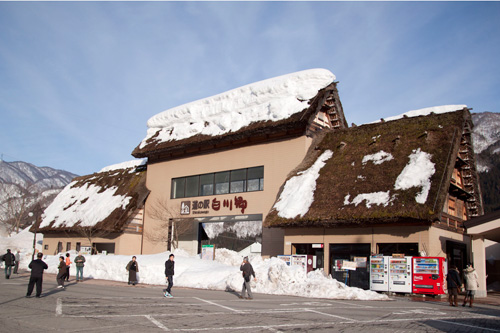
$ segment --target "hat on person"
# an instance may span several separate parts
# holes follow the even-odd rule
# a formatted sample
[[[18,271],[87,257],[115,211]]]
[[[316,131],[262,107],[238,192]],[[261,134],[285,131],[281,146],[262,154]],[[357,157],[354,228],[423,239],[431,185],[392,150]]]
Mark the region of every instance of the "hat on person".
[[[245,261],[248,261],[248,256],[246,256],[242,259]]]

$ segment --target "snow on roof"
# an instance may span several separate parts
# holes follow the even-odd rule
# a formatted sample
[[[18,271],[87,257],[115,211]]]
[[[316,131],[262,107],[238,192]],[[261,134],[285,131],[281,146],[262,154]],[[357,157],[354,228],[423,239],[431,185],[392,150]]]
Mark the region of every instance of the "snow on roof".
[[[142,165],[146,165],[147,159],[135,159],[137,160],[133,160],[116,164],[105,167],[99,171],[99,173],[123,169],[132,168],[136,168]]]
[[[147,123],[148,127],[147,135],[140,145],[141,150],[147,145],[147,141],[154,137],[157,143],[185,139],[197,135],[206,135],[215,136],[236,131],[254,122],[263,121],[276,121],[288,118],[293,114],[301,111],[308,107],[309,100],[315,96],[319,90],[331,84],[335,79],[335,75],[325,69],[311,69],[273,78],[243,86],[223,93],[186,104],[164,111],[150,118]]]
[[[406,190],[413,187],[421,187],[421,192],[417,194],[415,199],[417,203],[423,204],[426,202],[431,185],[430,179],[435,172],[435,165],[431,160],[431,155],[418,149],[414,150],[409,157],[410,161],[403,170],[396,180],[394,188],[396,190]]]
[[[313,165],[308,169],[291,178],[286,182],[283,190],[279,198],[274,207],[277,211],[279,216],[285,218],[293,218],[298,215],[303,216],[307,213],[314,199],[314,192],[316,188],[316,180],[319,176],[319,172],[326,163],[326,161],[333,156],[333,151],[327,150],[321,154]]]
[[[464,109],[468,105],[443,105],[441,106],[437,106],[420,109],[408,111],[408,112],[395,116],[383,118],[384,121],[391,121],[400,119],[404,117],[410,117],[425,116],[435,112],[437,114],[451,112]],[[376,123],[381,122],[381,120],[378,120],[371,123]]]
[[[378,165],[383,163],[394,159],[393,155],[382,150],[374,154],[366,155],[365,155],[362,160],[362,164],[364,165],[370,161],[372,161],[374,165]]]
[[[116,186],[108,188],[103,191],[102,187],[91,184],[86,184],[80,187],[75,186],[77,182],[74,181],[65,187],[44,212],[43,219],[39,228],[48,227],[52,221],[54,221],[53,228],[62,227],[72,227],[79,222],[81,227],[88,227],[93,226],[100,222],[110,215],[116,208],[125,208],[128,204],[131,198],[124,195],[116,195],[117,188]]]

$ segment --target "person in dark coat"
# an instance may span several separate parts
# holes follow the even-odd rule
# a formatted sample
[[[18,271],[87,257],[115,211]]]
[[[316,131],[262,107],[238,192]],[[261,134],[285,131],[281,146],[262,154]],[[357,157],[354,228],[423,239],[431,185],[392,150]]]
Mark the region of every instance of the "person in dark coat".
[[[65,258],[62,256],[60,256],[59,259],[58,273],[56,279],[58,284],[57,288],[61,288],[64,289],[64,282],[66,275],[67,270],[66,269]]]
[[[174,255],[170,254],[169,258],[165,263],[165,273],[166,279],[168,283],[167,289],[164,290],[166,298],[167,297],[171,297],[171,289],[173,286],[174,266],[175,266]]]
[[[457,306],[458,296],[458,291],[460,287],[461,289],[462,284],[457,267],[455,266],[451,266],[446,278],[448,290],[450,307],[451,306]]]
[[[242,271],[242,275],[244,279],[244,283],[243,281],[241,296],[240,294],[239,298],[245,298],[245,290],[248,294],[247,300],[248,299],[250,300],[254,298],[253,297],[250,284],[251,276],[253,276],[255,281],[256,281],[255,273],[252,266],[248,261],[248,257],[244,257],[243,261],[240,267],[240,271]]]
[[[128,283],[129,285],[131,284],[135,286],[136,283],[137,285],[137,272],[139,272],[138,264],[136,260],[136,256],[133,256],[131,261],[127,264],[126,268],[129,273]]]
[[[44,254],[40,252],[37,255],[37,259],[30,262],[28,266],[31,270],[31,274],[28,286],[26,297],[31,297],[32,292],[35,285],[36,285],[36,297],[39,298],[41,297],[42,289],[43,276],[44,270],[48,268],[47,264],[42,260]]]
[[[12,254],[10,249],[7,249],[7,253],[3,256],[3,260],[5,263],[5,277],[6,279],[10,279],[12,268],[15,264],[15,258],[14,254]]]

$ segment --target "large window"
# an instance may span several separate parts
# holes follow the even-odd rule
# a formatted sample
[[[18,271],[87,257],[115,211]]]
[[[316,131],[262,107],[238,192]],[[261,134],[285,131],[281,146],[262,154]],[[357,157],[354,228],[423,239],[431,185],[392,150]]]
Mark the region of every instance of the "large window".
[[[172,179],[171,198],[180,198],[226,194],[257,191],[262,191],[264,188],[264,166],[233,170],[213,173],[197,175]]]

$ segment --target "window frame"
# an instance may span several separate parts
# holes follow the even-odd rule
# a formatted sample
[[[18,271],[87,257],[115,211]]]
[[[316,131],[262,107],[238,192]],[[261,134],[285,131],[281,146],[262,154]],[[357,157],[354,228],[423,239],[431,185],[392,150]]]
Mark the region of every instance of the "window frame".
[[[171,199],[178,199],[207,196],[231,194],[262,191],[264,190],[264,165],[260,166],[228,170],[173,178],[171,180]],[[188,179],[194,179],[197,178],[197,192],[192,192],[188,194]],[[212,177],[212,191],[208,190],[208,192],[203,191],[203,186],[210,186],[209,182],[205,183],[201,179]],[[244,172],[244,178],[240,175],[235,180],[235,177],[238,172]],[[249,175],[253,173],[252,178],[249,180]],[[249,183],[253,184],[253,186],[249,188]],[[257,180],[258,185],[255,184]]]

